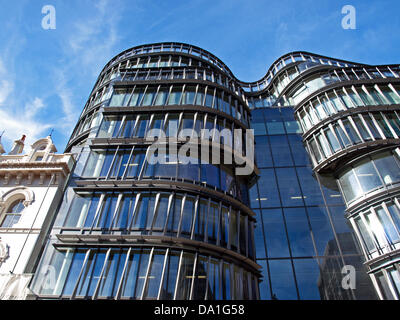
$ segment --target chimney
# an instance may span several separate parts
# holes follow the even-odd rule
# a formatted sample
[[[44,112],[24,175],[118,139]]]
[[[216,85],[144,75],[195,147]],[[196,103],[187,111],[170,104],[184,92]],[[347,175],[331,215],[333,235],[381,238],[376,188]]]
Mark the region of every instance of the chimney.
[[[21,154],[24,148],[24,142],[26,137],[24,134],[20,140],[15,140],[12,149],[9,153],[9,155],[16,155]]]

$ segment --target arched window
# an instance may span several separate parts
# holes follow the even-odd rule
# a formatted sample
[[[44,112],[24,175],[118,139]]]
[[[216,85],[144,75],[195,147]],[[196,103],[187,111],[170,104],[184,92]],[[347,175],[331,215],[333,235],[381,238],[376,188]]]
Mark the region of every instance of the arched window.
[[[7,209],[4,215],[4,217],[1,223],[0,227],[3,228],[10,228],[18,222],[21,216],[21,214],[24,208],[23,200],[19,198],[19,200],[14,201]]]

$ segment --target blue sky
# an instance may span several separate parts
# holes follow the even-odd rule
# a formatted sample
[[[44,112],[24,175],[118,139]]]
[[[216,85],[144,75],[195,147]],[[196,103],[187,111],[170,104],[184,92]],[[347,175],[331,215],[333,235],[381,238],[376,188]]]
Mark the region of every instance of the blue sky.
[[[240,80],[255,81],[263,76],[273,61],[287,52],[302,50],[338,58],[370,64],[391,64],[400,63],[398,52],[400,40],[399,0],[342,1],[324,0],[316,1],[262,0],[125,0],[20,0],[14,1],[0,0],[0,133],[5,130],[2,142],[8,152],[13,140],[27,134],[27,150],[34,141],[49,134],[54,127],[53,139],[59,151],[62,152],[99,73],[108,60],[123,50],[145,43],[172,41],[190,43],[210,51],[224,61]],[[344,30],[341,26],[342,15],[341,10],[346,3],[356,7],[356,30]],[[56,10],[56,30],[46,30],[42,29],[42,8],[46,5],[53,5]]]

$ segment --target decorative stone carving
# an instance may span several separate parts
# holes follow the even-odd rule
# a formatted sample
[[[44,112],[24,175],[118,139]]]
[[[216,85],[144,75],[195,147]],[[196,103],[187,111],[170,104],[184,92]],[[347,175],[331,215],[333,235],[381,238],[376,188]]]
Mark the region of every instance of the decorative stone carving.
[[[5,243],[3,242],[1,238],[0,239],[0,264],[5,262],[9,257],[9,246]]]

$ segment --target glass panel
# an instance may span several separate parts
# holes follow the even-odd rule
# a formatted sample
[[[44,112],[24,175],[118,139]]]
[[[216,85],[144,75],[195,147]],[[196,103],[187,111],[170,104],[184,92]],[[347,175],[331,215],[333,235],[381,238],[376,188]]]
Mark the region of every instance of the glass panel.
[[[181,264],[176,294],[176,300],[189,300],[190,296],[190,292],[193,276],[194,258],[194,254],[190,253],[183,253],[183,255],[180,264]]]
[[[395,227],[388,216],[385,211],[382,207],[375,208],[376,214],[380,222],[381,223],[386,235],[391,242],[394,243],[400,240],[400,237]]]
[[[160,282],[163,268],[165,252],[160,250],[155,250],[153,254],[153,258],[151,263],[147,281],[146,287],[144,291],[143,298],[157,298],[160,285]]]
[[[364,192],[367,192],[377,187],[382,185],[382,182],[381,182],[377,173],[371,161],[372,160],[366,159],[356,164],[354,169],[357,176]]]
[[[179,257],[180,253],[176,251],[171,251],[168,256],[165,268],[164,276],[160,298],[160,299],[165,300],[172,300],[174,297],[175,288],[177,273],[179,266]]]
[[[265,238],[268,251],[268,257],[271,258],[287,257],[290,256],[289,252],[289,248],[282,211],[281,209],[263,209],[262,212],[262,219],[263,221]],[[260,226],[256,227],[259,228]]]
[[[193,299],[196,300],[204,300],[207,288],[207,276],[208,262],[208,258],[203,256],[199,256],[197,262],[196,270],[194,280]]]
[[[385,184],[389,185],[394,183],[400,181],[400,169],[393,155],[389,152],[385,152],[378,155],[373,156],[372,158],[374,161],[375,165],[383,180]]]
[[[76,250],[73,258],[72,262],[66,281],[63,292],[63,295],[67,296],[71,296],[72,294],[79,277],[83,264],[86,254],[87,250],[83,249],[79,250]]]
[[[309,227],[307,216],[304,208],[285,208],[284,211],[286,221],[287,231],[288,232],[292,256],[296,257],[303,256],[315,256],[316,254],[314,250],[313,244],[311,236],[311,231]]]
[[[359,185],[355,175],[352,169],[349,169],[340,176],[339,180],[342,190],[344,196],[348,202],[352,200],[361,196],[362,195],[362,191]]]

